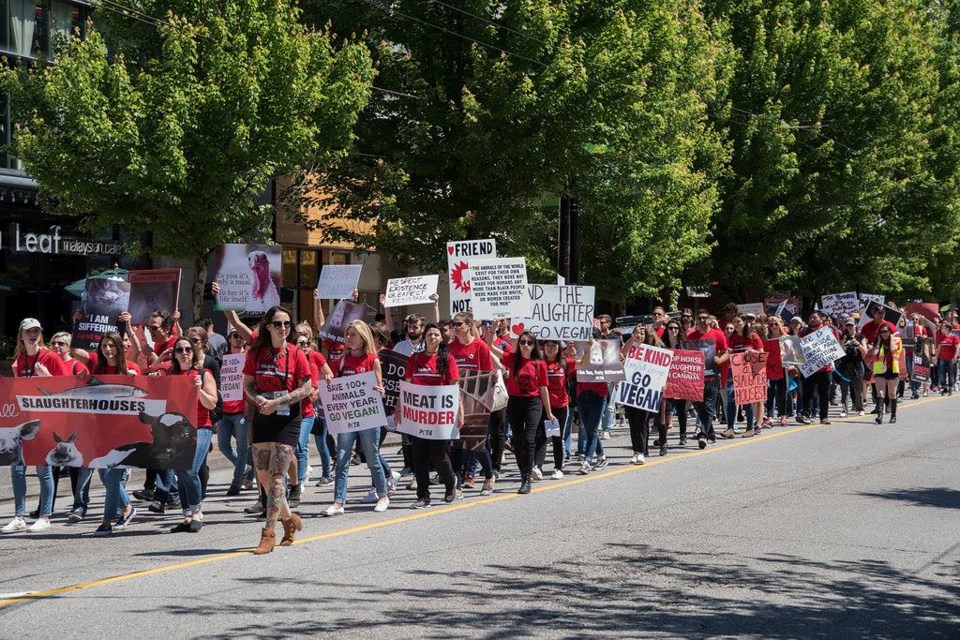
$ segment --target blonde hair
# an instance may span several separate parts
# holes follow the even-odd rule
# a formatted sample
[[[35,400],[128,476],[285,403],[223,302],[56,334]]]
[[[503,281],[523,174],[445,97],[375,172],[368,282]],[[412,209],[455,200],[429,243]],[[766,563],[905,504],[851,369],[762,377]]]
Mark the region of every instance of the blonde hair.
[[[23,335],[24,331],[18,331],[17,340],[13,357],[14,361],[18,359],[20,355],[24,354],[26,348],[23,339]],[[40,334],[37,345],[39,350],[40,349],[46,348],[43,338],[42,327],[40,330]]]
[[[363,350],[368,354],[377,354],[376,348],[371,331],[367,323],[361,320],[354,320],[349,324],[344,332],[344,337],[349,329],[353,328],[354,330],[361,339],[363,343]]]
[[[70,346],[72,342],[72,337],[70,333],[65,331],[61,331],[54,334],[51,339],[51,342],[55,342],[59,339],[65,339],[67,346]]]
[[[294,330],[295,330],[296,335],[301,336],[306,336],[311,343],[313,340],[313,333],[312,328],[308,322],[301,322],[295,326]]]

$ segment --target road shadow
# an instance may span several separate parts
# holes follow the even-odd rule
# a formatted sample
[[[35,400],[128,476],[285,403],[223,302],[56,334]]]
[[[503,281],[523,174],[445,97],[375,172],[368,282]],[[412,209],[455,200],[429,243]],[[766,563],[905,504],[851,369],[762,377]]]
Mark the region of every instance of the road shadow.
[[[861,492],[856,495],[907,502],[917,506],[927,506],[951,509],[960,509],[960,490],[941,487],[939,488],[923,488],[901,489],[879,492]]]

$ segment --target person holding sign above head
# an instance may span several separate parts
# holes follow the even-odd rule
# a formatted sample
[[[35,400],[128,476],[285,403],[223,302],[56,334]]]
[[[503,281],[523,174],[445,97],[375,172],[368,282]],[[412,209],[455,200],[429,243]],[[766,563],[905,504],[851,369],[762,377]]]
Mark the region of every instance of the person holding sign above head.
[[[296,531],[302,530],[302,519],[291,511],[287,502],[284,479],[294,456],[300,433],[300,403],[313,393],[310,370],[305,353],[288,341],[292,326],[291,313],[282,307],[272,307],[263,316],[256,336],[247,354],[244,370],[244,390],[247,397],[255,406],[251,433],[254,453],[254,461],[259,483],[266,493],[267,521],[261,533],[261,540],[253,553],[264,554],[271,552],[274,547],[276,521],[280,519],[285,530],[280,546],[292,545]]]
[[[876,341],[871,353],[874,357],[873,370],[878,395],[876,424],[882,424],[885,403],[889,403],[891,411],[890,423],[897,423],[897,406],[896,391],[899,380],[899,360],[902,350],[902,343],[899,337],[895,336],[889,327],[881,326],[878,331]]]
[[[454,357],[450,354],[440,328],[436,323],[430,323],[424,330],[424,349],[412,354],[405,369],[404,379],[412,384],[427,386],[442,386],[456,384],[459,380],[459,371]],[[450,503],[456,499],[456,481],[450,460],[446,453],[450,440],[429,439],[411,435],[410,439],[413,450],[413,459],[416,481],[417,500],[410,508],[418,509],[429,506],[431,502],[429,489],[431,464],[436,470],[445,487],[444,501]],[[403,393],[397,403],[395,415],[398,426],[402,423],[403,409]],[[457,415],[458,427],[463,425],[463,411]]]
[[[631,463],[641,465],[645,463],[645,457],[649,455],[649,424],[653,415],[648,411],[627,405],[623,405],[630,429],[631,442],[634,454],[631,459]],[[634,329],[629,339],[621,348],[621,356],[626,359],[635,345],[643,344],[663,348],[663,344],[658,337],[653,326],[638,324]],[[665,442],[666,438],[665,426],[660,440],[665,443],[661,447],[660,454],[665,456],[666,452]]]
[[[359,439],[373,483],[379,498],[373,511],[382,512],[389,508],[388,486],[379,456],[379,441],[381,424],[370,428],[345,432],[337,434],[337,465],[335,481],[334,503],[322,513],[326,516],[343,515],[347,496],[351,454],[355,443]],[[354,320],[348,325],[344,335],[345,351],[338,360],[328,362],[333,375],[328,379],[348,377],[373,371],[376,375],[377,383],[376,389],[382,396],[385,390],[383,384],[381,365],[373,338],[368,325],[360,320]]]

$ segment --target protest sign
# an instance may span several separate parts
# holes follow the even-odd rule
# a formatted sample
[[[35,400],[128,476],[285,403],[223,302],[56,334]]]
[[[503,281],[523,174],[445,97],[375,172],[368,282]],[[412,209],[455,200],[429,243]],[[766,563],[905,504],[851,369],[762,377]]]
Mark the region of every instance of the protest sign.
[[[790,335],[784,335],[779,338],[781,358],[784,366],[799,366],[805,362],[805,358],[802,345],[801,340],[798,336]]]
[[[894,327],[898,327],[898,323],[903,315],[902,311],[893,308],[887,305],[872,300],[867,303],[865,311],[858,326],[858,331],[861,331],[864,325],[873,319],[876,308],[882,308],[884,312],[884,320],[890,322]]]
[[[623,335],[631,335],[637,325],[648,325],[652,324],[654,319],[652,314],[646,314],[644,315],[637,315],[617,317],[614,320],[614,327]]]
[[[463,424],[460,428],[460,440],[459,445],[472,450],[483,449],[486,444],[490,414],[497,401],[498,395],[507,393],[501,383],[498,388],[498,383],[501,379],[499,373],[491,371],[484,372],[465,370],[460,370],[459,386],[461,391],[462,410],[464,415]]]
[[[822,328],[803,337],[800,340],[805,362],[799,365],[800,372],[805,377],[809,377],[823,367],[844,356],[845,352],[830,327],[822,327]]]
[[[671,350],[643,344],[636,344],[631,347],[629,355],[624,362],[625,380],[618,385],[617,403],[652,412],[659,412],[673,356]]]
[[[223,402],[234,402],[242,400],[244,396],[243,387],[243,369],[247,355],[243,353],[237,353],[235,354],[224,354],[222,357],[222,364],[220,372],[221,392]]]
[[[318,390],[329,432],[335,434],[360,431],[383,426],[387,423],[382,397],[376,389],[377,379],[375,372],[371,372],[333,379],[326,383],[320,382]]]
[[[731,373],[734,387],[735,401],[737,405],[744,405],[765,401],[767,394],[767,380],[766,365],[769,355],[765,352],[744,352],[731,353]]]
[[[388,414],[392,413],[395,409],[400,391],[400,383],[404,377],[406,368],[410,357],[391,349],[381,349],[378,355],[381,364],[384,388],[385,388],[384,401],[385,408]]]
[[[424,275],[418,276],[389,279],[386,286],[384,306],[386,308],[433,303],[430,296],[437,293],[439,275]]]
[[[912,380],[919,383],[926,383],[930,381],[931,377],[931,362],[926,347],[932,341],[922,338],[917,340],[914,354],[912,372]]]
[[[524,331],[529,331],[540,340],[587,341],[592,336],[593,325],[595,288],[591,286],[569,286],[530,284],[527,288],[531,306],[529,315],[511,318],[511,335],[518,336]]]
[[[703,351],[689,350],[674,350],[665,387],[664,394],[667,398],[702,402],[703,398],[704,386],[705,357]]]
[[[914,313],[919,314],[932,322],[939,317],[939,306],[937,303],[921,302],[911,302],[906,305],[905,311],[908,317],[912,317]]]
[[[900,331],[902,342],[904,349],[911,350],[915,349],[916,339],[916,328],[913,322],[907,321],[903,327],[900,327]]]
[[[685,341],[685,346],[690,349],[700,351],[704,356],[705,371],[704,375],[708,377],[716,376],[720,374],[720,367],[715,363],[716,355],[716,345],[714,340],[689,340]]]
[[[347,300],[340,300],[330,314],[326,317],[325,322],[318,332],[318,336],[323,339],[342,344],[344,340],[344,334],[350,323],[356,320],[362,320],[366,319],[367,309],[365,305]]]
[[[748,314],[752,314],[756,317],[763,315],[765,310],[762,301],[757,303],[746,303],[738,304],[738,311],[739,315],[744,316]]]
[[[526,258],[495,258],[470,260],[469,267],[471,274],[472,307],[474,317],[481,320],[493,320],[504,318],[530,316],[530,301],[527,290]]]
[[[876,294],[864,293],[860,293],[859,297],[862,303],[865,305],[872,301],[878,304],[883,305],[885,302],[885,296]]]
[[[321,299],[340,300],[353,298],[353,292],[357,289],[362,269],[362,264],[337,265],[329,264],[322,266],[316,290],[316,298]]]
[[[435,440],[449,440],[458,439],[457,418],[459,407],[460,388],[457,384],[432,386],[418,385],[405,381],[400,381],[401,414],[396,417],[397,431],[421,438]]]
[[[225,244],[215,248],[211,258],[209,272],[211,281],[218,283],[220,289],[216,303],[216,310],[232,310],[251,313],[262,313],[280,304],[281,249],[280,245],[234,244]]]
[[[822,296],[820,310],[829,315],[836,316],[855,313],[860,309],[860,302],[857,296],[856,292],[845,292],[843,293],[831,294]]]
[[[590,359],[589,368],[577,369],[577,382],[616,382],[624,380],[625,376],[620,357],[620,348],[622,344],[620,340],[598,340],[590,350]]]
[[[192,465],[196,449],[197,392],[193,379],[186,376],[111,376],[80,378],[69,376],[56,377],[0,378],[0,398],[5,399],[0,411],[0,457],[0,465],[18,464],[105,468],[120,466],[163,469],[187,469]]]
[[[94,277],[86,279],[80,307],[82,318],[74,324],[72,333],[71,346],[76,349],[95,350],[98,346],[103,334],[107,332],[119,332],[119,316],[127,310],[130,297],[130,286],[127,281]]]
[[[469,260],[479,258],[493,258],[497,256],[495,240],[475,240],[447,242],[448,272],[447,276],[451,308],[450,313],[451,317],[459,313],[464,313],[471,307],[472,287],[468,266]]]
[[[783,379],[784,375],[783,368],[783,362],[781,354],[781,343],[779,339],[763,340],[764,350],[768,353],[766,365],[767,376],[768,380],[778,380]]]
[[[793,297],[776,296],[763,299],[764,309],[767,316],[778,316],[788,324],[790,319],[799,313],[800,306],[798,300]]]
[[[135,325],[142,325],[147,324],[152,313],[158,310],[164,310],[172,314],[177,310],[181,276],[181,269],[131,270],[128,274],[128,281],[130,285],[130,294],[128,310],[131,316],[131,322]]]

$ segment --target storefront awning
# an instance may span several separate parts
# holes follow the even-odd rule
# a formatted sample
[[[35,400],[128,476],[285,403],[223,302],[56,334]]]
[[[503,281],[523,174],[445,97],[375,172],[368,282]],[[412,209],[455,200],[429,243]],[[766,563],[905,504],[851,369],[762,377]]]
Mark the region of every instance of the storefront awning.
[[[89,277],[125,281],[126,281],[128,276],[128,271],[124,269],[110,269]],[[81,297],[85,289],[85,285],[86,279],[80,279],[63,288],[68,292],[77,297]]]

